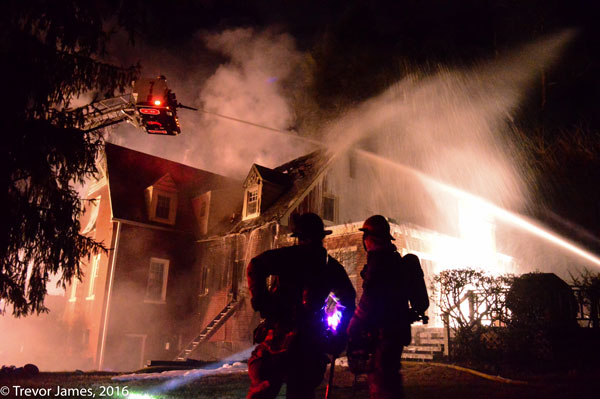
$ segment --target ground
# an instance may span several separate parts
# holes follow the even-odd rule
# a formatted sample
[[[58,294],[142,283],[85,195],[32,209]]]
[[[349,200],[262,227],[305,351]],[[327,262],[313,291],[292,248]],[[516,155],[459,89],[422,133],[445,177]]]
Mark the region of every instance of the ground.
[[[130,399],[175,398],[212,398],[244,398],[249,384],[247,373],[239,373],[210,375],[191,381],[187,381],[179,386],[172,380],[156,380],[116,381],[111,378],[116,374],[100,373],[41,373],[37,377],[28,379],[8,378],[0,379],[0,395],[3,387],[8,387],[10,391],[9,395],[1,395],[12,398],[20,397],[89,398],[91,392],[96,398],[107,397],[125,397],[117,395],[118,391],[126,394]],[[597,397],[600,387],[600,373],[596,371],[539,376],[530,378],[527,384],[519,384],[494,381],[486,379],[468,372],[429,363],[405,363],[404,368],[406,398],[412,399],[433,398],[455,399],[483,398],[487,399],[530,398],[550,399],[567,398],[590,398]],[[368,398],[366,382],[364,377],[359,378],[358,384],[354,386],[354,377],[345,367],[336,367],[335,384],[332,398],[342,399],[357,398]],[[325,394],[325,381],[317,391],[317,398],[323,398]],[[58,392],[59,386],[63,388],[78,388],[81,392],[67,391]],[[31,390],[17,392],[15,386],[27,387]],[[286,397],[283,391],[278,398]],[[48,391],[40,391],[43,387]]]

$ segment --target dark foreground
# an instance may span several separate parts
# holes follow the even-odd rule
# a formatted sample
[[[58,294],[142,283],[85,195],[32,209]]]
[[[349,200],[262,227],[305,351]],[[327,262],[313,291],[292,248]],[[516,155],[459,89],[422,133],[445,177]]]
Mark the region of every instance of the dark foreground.
[[[247,374],[242,373],[228,375],[208,376],[177,386],[168,383],[164,380],[154,380],[118,382],[111,380],[114,374],[98,373],[77,374],[73,373],[42,373],[36,377],[28,379],[6,378],[0,380],[0,397],[19,398],[31,397],[40,398],[109,398],[151,399],[166,398],[244,398],[249,382]],[[594,372],[545,375],[531,378],[526,385],[487,380],[467,372],[425,363],[406,363],[404,367],[406,397],[415,399],[428,398],[460,399],[479,398],[491,399],[500,398],[541,398],[545,399],[562,398],[597,398],[600,391],[600,372]],[[355,385],[354,376],[346,369],[339,366],[336,370],[335,386],[332,397],[340,399],[353,398],[368,398],[366,381],[361,377]],[[325,397],[325,382],[317,390],[317,398]],[[3,394],[4,387],[8,387],[10,391],[7,396]],[[285,398],[284,391],[278,397]]]

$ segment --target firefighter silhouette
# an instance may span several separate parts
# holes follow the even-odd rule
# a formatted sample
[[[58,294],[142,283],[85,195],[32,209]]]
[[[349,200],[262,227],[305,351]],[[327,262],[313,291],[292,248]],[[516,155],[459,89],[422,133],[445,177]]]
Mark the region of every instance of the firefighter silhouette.
[[[401,257],[393,243],[394,238],[390,233],[390,227],[385,217],[377,214],[366,219],[362,227],[364,248],[367,252],[367,263],[360,274],[363,279],[363,293],[348,328],[349,339],[348,350],[350,370],[356,374],[367,372],[370,398],[385,399],[403,397],[402,382],[400,364],[403,347],[409,345],[411,340],[410,324],[420,317],[426,322],[425,312],[429,306],[429,301],[423,273],[417,256],[410,254]]]
[[[247,398],[276,398],[284,381],[287,385],[286,398],[314,398],[314,391],[323,379],[328,359],[327,353],[339,354],[344,350],[347,338],[345,331],[355,308],[356,292],[343,266],[326,252],[322,241],[331,231],[325,230],[321,218],[313,213],[306,213],[297,217],[292,225],[293,236],[298,238],[297,245],[267,251],[252,259],[248,266],[247,273],[252,306],[264,319],[255,331],[255,341],[258,345],[253,352],[248,365],[251,384]],[[326,327],[323,323],[322,309],[331,292],[335,295],[344,311],[338,326],[339,334],[335,335],[333,340],[326,340]],[[272,284],[268,287],[267,280],[270,276]]]

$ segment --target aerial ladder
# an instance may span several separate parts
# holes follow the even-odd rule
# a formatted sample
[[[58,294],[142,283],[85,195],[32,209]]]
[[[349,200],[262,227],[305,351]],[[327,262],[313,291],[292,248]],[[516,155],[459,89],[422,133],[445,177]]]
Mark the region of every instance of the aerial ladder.
[[[79,108],[68,110],[70,112],[77,115],[79,122],[77,127],[85,131],[91,131],[103,128],[123,122],[128,122],[138,128],[144,129],[149,134],[175,136],[182,132],[177,115],[177,108],[198,110],[178,103],[175,94],[168,87],[164,75],[156,78],[141,78],[134,82],[132,92],[114,97],[96,101]]]

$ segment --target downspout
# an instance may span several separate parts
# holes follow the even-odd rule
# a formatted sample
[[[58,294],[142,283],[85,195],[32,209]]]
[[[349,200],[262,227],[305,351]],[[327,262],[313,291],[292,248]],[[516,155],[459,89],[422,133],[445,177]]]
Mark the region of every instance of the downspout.
[[[120,239],[121,223],[120,221],[117,221],[117,229],[112,260],[110,268],[109,283],[106,301],[106,305],[103,320],[103,327],[102,331],[100,351],[98,367],[99,371],[103,369],[104,357],[106,342],[107,330],[110,305],[110,299],[111,299],[113,283],[118,251]]]

